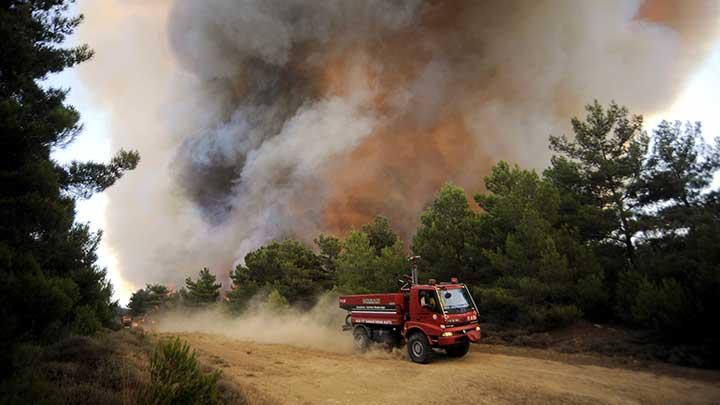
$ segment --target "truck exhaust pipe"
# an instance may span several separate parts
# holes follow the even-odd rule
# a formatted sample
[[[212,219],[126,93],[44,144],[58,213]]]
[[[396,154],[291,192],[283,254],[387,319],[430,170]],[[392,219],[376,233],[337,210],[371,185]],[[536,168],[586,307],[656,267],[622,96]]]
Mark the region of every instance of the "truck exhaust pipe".
[[[411,262],[412,267],[411,280],[411,284],[415,285],[419,284],[418,280],[417,261],[417,260],[421,258],[421,256],[412,256],[407,259]]]

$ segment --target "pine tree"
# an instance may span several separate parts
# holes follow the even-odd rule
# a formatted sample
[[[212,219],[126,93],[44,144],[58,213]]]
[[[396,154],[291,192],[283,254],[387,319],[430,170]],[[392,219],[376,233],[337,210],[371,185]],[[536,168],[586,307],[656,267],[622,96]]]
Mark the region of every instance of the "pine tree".
[[[210,273],[209,268],[204,268],[199,272],[198,279],[194,282],[190,277],[186,278],[187,298],[190,303],[202,305],[216,302],[220,293],[221,284],[216,282],[216,276]]]
[[[336,272],[336,261],[342,249],[342,242],[335,236],[322,234],[313,240],[320,250],[318,257],[320,259],[323,269],[329,276],[334,277]]]
[[[652,147],[643,169],[642,182],[637,186],[640,201],[655,208],[659,222],[655,222],[655,226],[672,232],[673,228],[685,228],[707,200],[706,193],[712,182],[714,175],[720,168],[720,150],[709,145],[704,141],[700,123],[682,125],[679,121],[672,123],[663,120],[653,132]]]
[[[39,84],[50,75],[90,59],[92,53],[87,46],[69,47],[62,45],[82,20],[82,16],[72,17],[67,14],[69,1],[11,0],[0,4],[0,307],[3,326],[0,336],[0,374],[7,372],[12,366],[9,356],[16,341],[51,341],[72,330],[76,333],[92,333],[103,325],[109,325],[113,317],[112,291],[103,269],[98,268],[96,251],[101,233],[91,234],[88,226],[74,223],[75,198],[85,198],[110,186],[139,162],[139,154],[122,151],[108,164],[74,162],[64,167],[51,158],[51,152],[72,142],[82,128],[77,111],[64,103],[67,91]]]
[[[628,266],[633,267],[635,260],[635,248],[633,237],[641,229],[635,211],[638,206],[637,195],[637,185],[641,179],[644,158],[648,147],[648,136],[643,130],[643,120],[641,116],[628,117],[628,110],[612,102],[605,110],[597,101],[586,107],[587,115],[584,122],[577,118],[572,119],[574,138],[550,136],[550,149],[560,154],[552,157],[552,165],[544,174],[564,193],[571,197],[575,202],[564,207],[564,211],[576,211],[576,225],[581,224],[581,234],[594,236],[599,240],[612,240],[623,247]]]
[[[475,195],[475,199],[483,210],[480,216],[484,231],[489,234],[494,248],[482,250],[494,271],[495,278],[485,286],[475,289],[483,312],[491,320],[502,323],[513,323],[544,329],[560,326],[578,318],[584,313],[596,312],[606,304],[601,268],[591,251],[579,241],[573,230],[563,226],[560,220],[560,192],[553,184],[537,175],[534,171],[523,170],[516,166],[511,166],[505,162],[499,162],[485,181],[488,193]]]
[[[131,295],[128,303],[128,307],[131,315],[136,316],[143,314],[147,311],[148,307],[147,301],[148,301],[149,292],[145,289],[139,289]]]
[[[167,287],[161,284],[147,284],[146,288],[137,290],[136,292],[131,295],[128,306],[132,315],[139,315],[161,306],[167,301],[169,296]]]
[[[398,289],[398,280],[407,270],[408,265],[402,247],[402,242],[396,238],[393,245],[384,247],[379,253],[371,241],[370,235],[361,231],[352,231],[343,242],[343,249],[337,260],[337,287],[344,292],[360,293],[383,292],[391,292]]]
[[[314,303],[317,296],[331,287],[334,280],[334,274],[330,273],[324,268],[320,258],[311,250],[299,241],[287,239],[282,241],[276,241],[249,253],[245,256],[244,265],[237,266],[232,275],[233,283],[233,291],[228,298],[242,302],[246,302],[260,289],[275,289],[294,306],[309,307]]]
[[[665,336],[685,340],[698,340],[702,337],[720,339],[720,327],[708,322],[720,309],[716,296],[720,288],[720,271],[718,271],[720,238],[720,220],[714,198],[717,191],[710,190],[715,173],[720,169],[720,149],[705,143],[699,122],[695,124],[663,121],[653,132],[652,147],[643,169],[642,181],[638,187],[639,198],[647,207],[642,213],[645,225],[643,243],[638,249],[639,266],[637,272],[625,275],[621,280],[620,299],[625,310],[621,313],[626,321],[635,325],[656,330]]]
[[[380,255],[383,248],[394,246],[398,239],[398,237],[391,228],[388,219],[382,216],[376,216],[371,223],[362,226],[361,231],[367,235],[371,246],[375,249],[376,255]]]
[[[487,261],[481,254],[482,248],[486,246],[484,241],[485,235],[479,228],[480,222],[477,214],[470,208],[465,191],[461,188],[452,184],[446,184],[439,191],[430,205],[420,217],[420,224],[412,242],[412,248],[413,254],[421,256],[422,275],[444,281],[448,281],[452,277],[458,277],[464,282],[472,283],[480,281],[486,276],[481,269],[487,268]]]

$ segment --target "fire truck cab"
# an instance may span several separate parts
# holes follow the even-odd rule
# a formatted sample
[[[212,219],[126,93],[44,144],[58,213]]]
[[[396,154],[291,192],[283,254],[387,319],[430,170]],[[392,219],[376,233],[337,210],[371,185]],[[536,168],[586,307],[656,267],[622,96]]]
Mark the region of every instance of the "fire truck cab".
[[[456,284],[424,285],[411,286],[408,296],[409,306],[409,316],[402,329],[402,334],[408,345],[408,353],[413,361],[423,363],[430,361],[426,358],[431,352],[427,346],[444,348],[448,355],[455,357],[463,357],[469,349],[469,343],[478,341],[480,337],[480,328],[477,320],[478,316],[475,304],[465,285]]]

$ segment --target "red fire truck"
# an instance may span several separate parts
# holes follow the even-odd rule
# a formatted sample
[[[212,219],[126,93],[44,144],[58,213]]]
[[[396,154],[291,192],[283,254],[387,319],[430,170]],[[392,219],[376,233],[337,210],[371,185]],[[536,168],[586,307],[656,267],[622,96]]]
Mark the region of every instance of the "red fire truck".
[[[437,283],[432,279],[422,285],[418,283],[416,262],[419,256],[412,256],[412,276],[406,278],[405,283],[397,293],[348,295],[339,297],[340,308],[349,311],[343,330],[352,331],[355,345],[361,351],[366,350],[372,342],[382,343],[387,347],[400,346],[406,343],[409,356],[412,361],[425,364],[431,361],[434,348],[444,349],[450,357],[462,357],[468,352],[470,343],[478,341],[481,336],[477,308],[466,286],[460,283],[454,278],[448,283]]]

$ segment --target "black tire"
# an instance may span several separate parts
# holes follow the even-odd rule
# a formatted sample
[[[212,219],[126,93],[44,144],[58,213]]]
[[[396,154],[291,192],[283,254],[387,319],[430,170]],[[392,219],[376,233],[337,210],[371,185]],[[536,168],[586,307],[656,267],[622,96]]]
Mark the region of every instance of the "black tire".
[[[457,357],[457,358],[465,356],[469,350],[470,344],[467,340],[465,342],[446,347],[446,352],[448,356],[453,357]]]
[[[363,326],[356,326],[353,330],[353,336],[355,349],[361,352],[367,351],[369,347],[371,342],[367,329]]]
[[[348,313],[345,319],[345,323],[346,325],[351,326],[352,324],[352,314],[350,313]]]
[[[407,348],[410,359],[414,362],[422,364],[426,364],[430,362],[432,358],[432,349],[427,338],[423,332],[414,332],[408,340]]]

